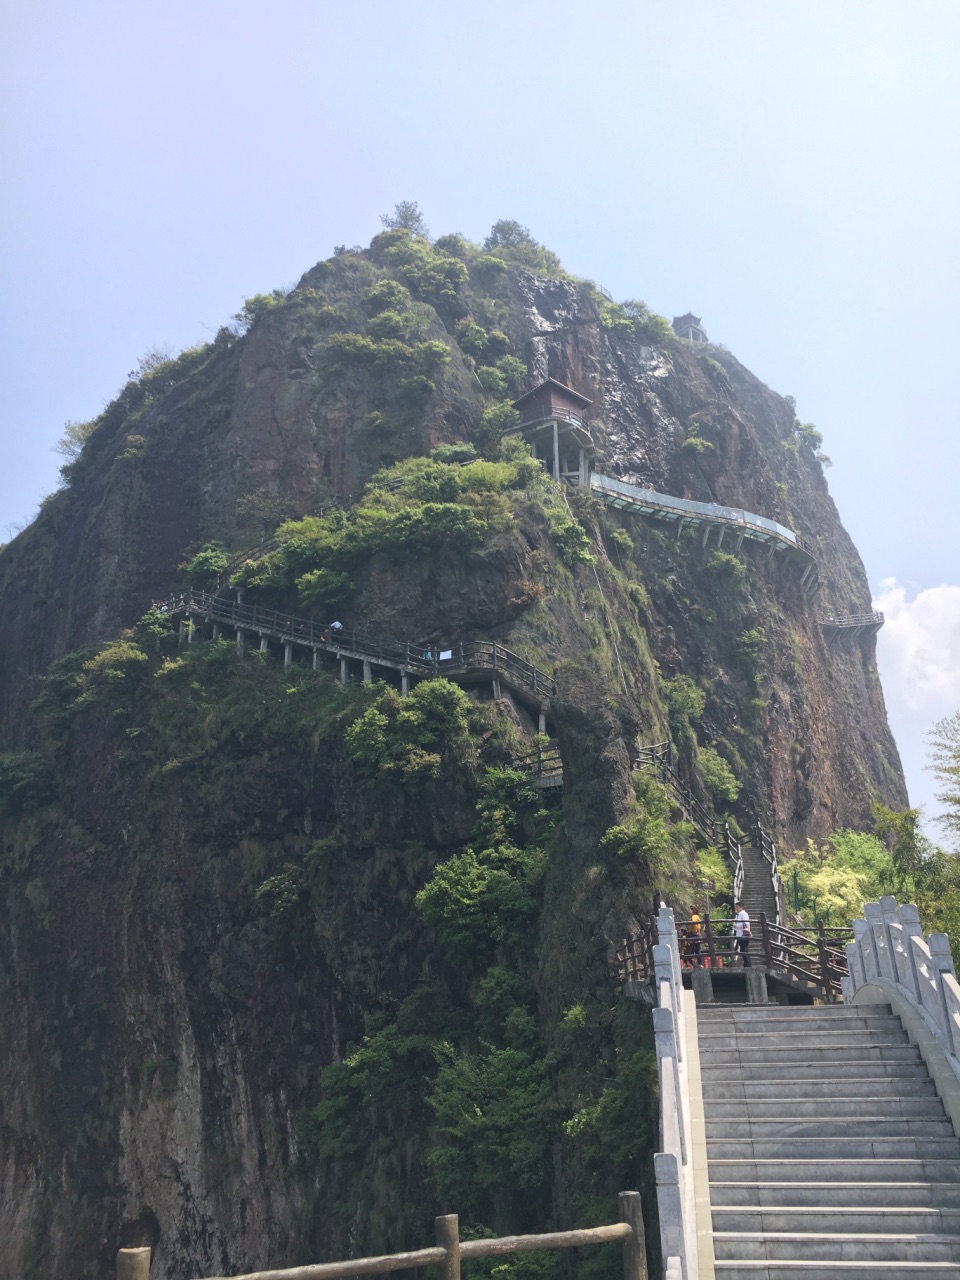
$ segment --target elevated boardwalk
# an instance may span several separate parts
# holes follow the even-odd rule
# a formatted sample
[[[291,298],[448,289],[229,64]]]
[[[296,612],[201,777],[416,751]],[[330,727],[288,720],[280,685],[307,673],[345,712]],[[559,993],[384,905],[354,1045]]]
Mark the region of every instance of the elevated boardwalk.
[[[732,550],[738,551],[745,539],[762,543],[769,548],[771,557],[778,552],[786,552],[803,566],[801,585],[812,594],[819,585],[819,569],[817,559],[811,547],[799,534],[777,522],[745,510],[680,498],[640,487],[594,472],[590,478],[590,489],[608,505],[640,515],[650,516],[675,524],[678,535],[687,527],[703,530],[702,545],[707,547],[712,533],[716,534],[715,547],[722,548],[726,534],[730,534]]]
[[[854,639],[865,633],[875,635],[884,624],[884,614],[878,610],[874,612],[845,615],[829,616],[821,621],[821,626],[830,644],[841,634],[851,634]]]
[[[412,681],[442,676],[461,684],[492,683],[495,697],[506,687],[517,699],[540,715],[542,732],[550,701],[556,690],[553,678],[497,642],[469,641],[445,647],[379,637],[361,629],[345,629],[335,634],[315,621],[223,598],[205,591],[188,591],[172,597],[165,603],[168,615],[181,618],[181,641],[191,643],[197,626],[210,624],[216,637],[224,630],[232,632],[240,655],[251,638],[258,637],[260,650],[266,651],[271,641],[283,645],[285,667],[293,664],[295,653],[309,654],[312,667],[319,668],[321,654],[339,661],[341,678],[345,683],[359,666],[363,681],[373,680],[374,668],[399,674],[402,691],[407,692]]]

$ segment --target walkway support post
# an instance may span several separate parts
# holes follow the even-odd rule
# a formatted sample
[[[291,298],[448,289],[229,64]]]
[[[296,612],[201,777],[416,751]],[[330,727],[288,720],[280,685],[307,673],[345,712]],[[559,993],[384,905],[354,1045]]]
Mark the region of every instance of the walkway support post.
[[[151,1249],[147,1247],[123,1248],[118,1251],[116,1263],[116,1274],[117,1280],[149,1280],[149,1275],[151,1256]]]
[[[244,648],[245,636],[242,630],[238,629],[236,633],[236,648],[237,656],[242,658],[244,655]]]
[[[293,653],[293,644],[289,641],[285,641],[284,646],[284,669],[288,668],[292,665]]]
[[[460,1280],[461,1271],[458,1215],[453,1214],[435,1217],[435,1236],[437,1245],[445,1249],[445,1257],[439,1268],[441,1280]]]
[[[260,643],[259,648],[260,652],[268,652],[268,639],[266,635],[261,633],[260,639]]]
[[[346,685],[349,681],[348,660],[342,656],[340,658],[340,679],[342,684]]]
[[[368,683],[372,682],[372,667],[370,661],[364,657],[363,662],[363,682]]]
[[[641,1196],[639,1191],[619,1192],[619,1219],[632,1227],[632,1235],[623,1241],[623,1268],[624,1280],[648,1280],[646,1257],[645,1230],[643,1221]]]

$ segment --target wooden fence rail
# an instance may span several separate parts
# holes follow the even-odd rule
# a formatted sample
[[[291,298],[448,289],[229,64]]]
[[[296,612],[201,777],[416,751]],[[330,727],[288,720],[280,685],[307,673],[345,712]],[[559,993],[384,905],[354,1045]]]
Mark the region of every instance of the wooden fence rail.
[[[406,1252],[281,1269],[264,1270],[226,1277],[209,1277],[205,1280],[332,1280],[336,1277],[382,1274],[432,1265],[439,1265],[441,1280],[460,1280],[460,1260],[530,1251],[584,1247],[617,1241],[622,1243],[624,1280],[648,1280],[643,1219],[640,1192],[632,1191],[619,1194],[620,1222],[597,1227],[557,1232],[460,1241],[458,1215],[443,1215],[435,1219],[436,1246]],[[120,1249],[117,1258],[117,1280],[149,1280],[150,1248]]]

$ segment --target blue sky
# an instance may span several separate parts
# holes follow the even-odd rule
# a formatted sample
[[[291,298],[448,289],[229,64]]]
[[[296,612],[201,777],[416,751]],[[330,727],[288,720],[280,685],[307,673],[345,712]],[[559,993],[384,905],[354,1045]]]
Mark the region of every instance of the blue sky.
[[[880,639],[881,674],[913,801],[933,809],[923,733],[960,705],[960,417],[954,361],[960,343],[957,150],[960,8],[954,1],[692,0],[668,5],[642,0],[512,0],[455,6],[435,0],[335,5],[317,0],[85,0],[5,0],[0,58],[2,271],[0,539],[29,519],[58,477],[54,445],[66,420],[94,417],[147,349],[205,341],[253,294],[291,283],[338,244],[366,243],[398,199],[417,199],[434,234],[457,230],[479,240],[497,218],[518,218],[570,269],[669,316],[693,309],[710,333],[824,432],[831,488],[889,621]]]

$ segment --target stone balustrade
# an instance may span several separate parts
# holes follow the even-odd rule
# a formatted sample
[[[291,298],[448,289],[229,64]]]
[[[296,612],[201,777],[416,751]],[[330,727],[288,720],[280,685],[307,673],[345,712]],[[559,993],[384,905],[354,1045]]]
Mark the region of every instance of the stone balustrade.
[[[939,932],[923,937],[916,905],[898,905],[893,895],[865,905],[863,918],[853,921],[854,941],[847,944],[848,974],[842,981],[844,1003],[852,1003],[858,989],[870,983],[891,988],[917,1013],[942,1049],[953,1072],[960,1080],[960,990],[947,936]]]
[[[666,1275],[672,1280],[694,1280],[699,1275],[687,1064],[687,1049],[683,1006],[684,994],[681,973],[679,944],[673,910],[663,906],[657,917],[658,942],[653,948],[657,1001],[653,1014],[661,1102],[661,1149],[654,1157],[662,1253]]]

